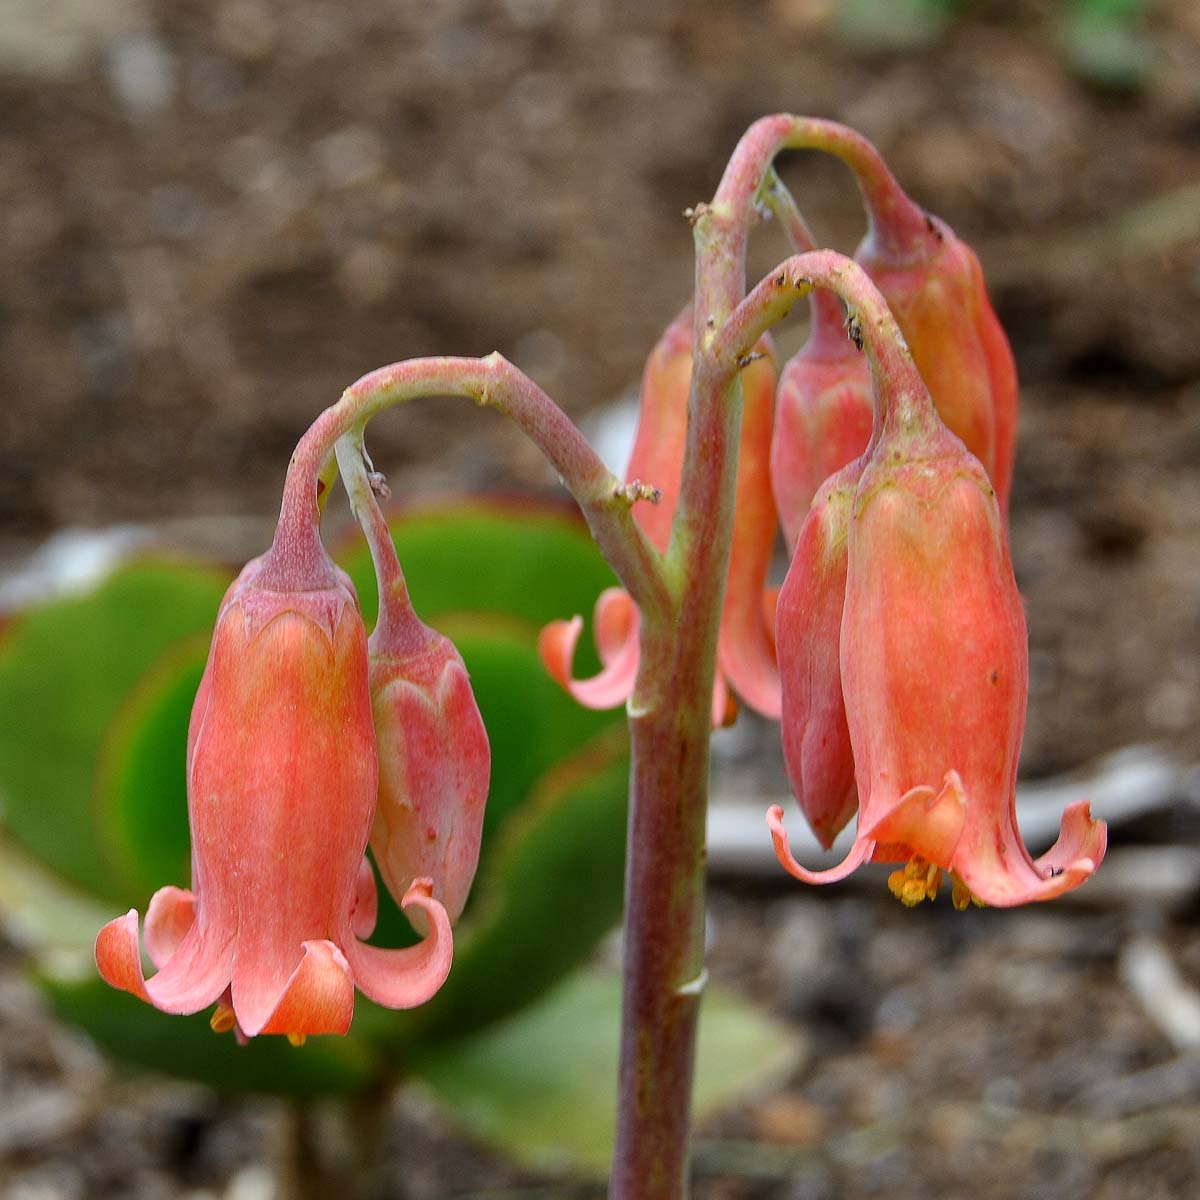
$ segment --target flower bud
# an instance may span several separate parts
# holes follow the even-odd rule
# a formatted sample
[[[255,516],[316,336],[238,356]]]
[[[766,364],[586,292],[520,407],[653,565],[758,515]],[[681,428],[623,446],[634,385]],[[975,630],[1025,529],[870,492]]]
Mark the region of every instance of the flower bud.
[[[819,290],[813,292],[813,316],[811,334],[802,349],[786,363],[781,373],[776,398],[775,426],[771,449],[771,477],[777,509],[789,549],[794,549],[815,494],[826,479],[863,453],[869,440],[874,416],[869,367],[865,356],[843,331],[840,305],[830,292]]]
[[[465,906],[477,866],[490,776],[490,746],[461,655],[451,641],[422,623],[409,607],[393,607],[390,618],[385,611],[371,638],[370,684],[379,759],[379,799],[369,841],[382,877],[393,897],[402,898],[416,879],[426,878],[454,924]],[[428,932],[424,911],[415,909],[407,914],[418,932]]]
[[[168,1012],[191,1014],[221,998],[213,1028],[237,1028],[240,1036],[283,1032],[299,1042],[308,1034],[345,1033],[351,1023],[354,985],[385,1007],[409,1007],[422,1003],[439,988],[449,970],[453,944],[448,919],[425,879],[415,882],[402,902],[427,912],[433,931],[422,944],[403,951],[380,950],[358,941],[374,927],[375,884],[364,854],[375,805],[377,778],[365,631],[351,583],[322,554],[308,560],[285,590],[268,569],[273,552],[247,565],[224,599],[190,724],[187,773],[193,889],[163,888],[152,899],[146,916],[146,948],[159,971],[147,981],[142,974],[135,909],[106,925],[96,939],[96,960],[104,979]]]

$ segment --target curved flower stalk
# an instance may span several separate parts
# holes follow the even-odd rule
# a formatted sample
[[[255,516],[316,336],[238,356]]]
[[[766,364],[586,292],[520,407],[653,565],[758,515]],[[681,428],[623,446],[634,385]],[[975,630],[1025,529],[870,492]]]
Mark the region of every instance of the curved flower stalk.
[[[279,547],[247,565],[224,599],[189,727],[187,774],[192,853],[192,891],[166,886],[153,896],[146,915],[146,950],[159,971],[146,980],[139,953],[136,909],[104,926],[96,940],[96,961],[104,979],[167,1012],[192,1014],[219,1000],[213,1029],[237,1028],[240,1037],[279,1032],[298,1042],[310,1034],[345,1033],[351,1024],[354,986],[385,1007],[406,1008],[424,1003],[440,988],[452,961],[452,936],[448,918],[426,878],[414,881],[401,900],[405,908],[422,910],[431,930],[423,942],[406,950],[383,950],[363,943],[375,924],[375,880],[364,855],[375,802],[377,777],[365,631],[350,581],[327,560],[309,558],[308,587],[278,589],[270,567]]]
[[[491,764],[489,742],[462,657],[450,639],[423,623],[414,611],[387,523],[376,501],[364,465],[361,430],[340,438],[335,452],[356,515],[365,532],[375,568],[379,592],[379,618],[369,639],[371,699],[379,763],[378,803],[369,841],[388,891],[400,902],[417,879],[426,879],[454,925],[463,911],[478,864]],[[412,905],[406,913],[418,933],[430,932],[425,910]]]
[[[763,716],[779,716],[779,684],[771,636],[764,610],[764,595],[775,535],[776,521],[769,471],[775,380],[773,350],[764,340],[742,369],[743,409],[732,546],[718,646],[718,669],[713,690],[712,719],[714,726],[730,723],[736,712],[729,688]],[[649,357],[643,375],[638,429],[626,474],[631,489],[654,488],[656,503],[636,506],[634,517],[659,553],[667,552],[681,483],[692,371],[692,313],[687,309],[669,326]],[[616,587],[600,594],[594,612],[594,638],[603,669],[594,677],[577,681],[572,674],[574,654],[583,626],[582,617],[552,622],[543,629],[538,646],[547,671],[577,702],[592,708],[611,708],[629,699],[638,672],[640,621],[636,606],[626,592]]]
[[[854,130],[829,120],[778,113],[754,123],[737,150],[743,177],[759,181],[759,186],[773,184],[770,162],[782,148],[817,149],[841,159],[855,173],[867,210],[869,229],[855,256],[876,284],[892,310],[943,421],[984,465],[995,487],[1002,513],[1006,514],[1012,477],[1018,398],[1015,366],[1009,345],[990,302],[976,255],[942,220],[926,213],[907,196],[874,146]]]
[[[865,460],[848,469],[847,478],[859,470],[847,538],[845,605],[841,618],[839,665],[859,799],[858,834],[845,862],[829,871],[809,872],[791,857],[778,805],[767,814],[778,857],[791,874],[811,883],[841,879],[865,860],[909,862],[889,881],[894,892],[909,905],[936,894],[944,870],[953,874],[956,904],[978,901],[1004,906],[1051,898],[1077,886],[1092,874],[1105,853],[1106,826],[1091,819],[1086,801],[1068,807],[1056,847],[1035,861],[1024,847],[1015,820],[1015,781],[1027,692],[1027,638],[995,491],[982,466],[941,422],[883,298],[858,269],[830,251],[792,258],[755,289],[729,323],[742,340],[753,336],[769,312],[816,285],[832,287],[847,300],[867,348],[875,384],[876,424]],[[785,680],[797,639],[828,634],[836,601],[823,608],[825,626],[781,597],[777,641]],[[823,514],[814,508],[797,546],[806,549]],[[793,713],[785,691],[784,724],[812,713]]]

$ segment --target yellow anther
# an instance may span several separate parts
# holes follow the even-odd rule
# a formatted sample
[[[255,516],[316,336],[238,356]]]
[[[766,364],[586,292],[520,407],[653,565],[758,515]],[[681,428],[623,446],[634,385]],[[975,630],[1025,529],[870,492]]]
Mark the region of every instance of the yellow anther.
[[[927,899],[931,900],[935,899],[942,880],[941,868],[919,856],[914,856],[903,869],[892,872],[888,880],[889,890],[907,907],[912,907]]]
[[[293,1047],[300,1047],[304,1045],[307,1039],[307,1035],[302,1033],[287,1033],[287,1039]]]
[[[986,907],[985,903],[976,897],[965,883],[957,874],[952,872],[951,876],[952,884],[952,901],[956,910],[963,911],[973,904],[979,907]]]
[[[237,1025],[236,1017],[232,1007],[223,1003],[218,1003],[210,1019],[210,1027],[214,1032],[219,1034],[229,1032]]]

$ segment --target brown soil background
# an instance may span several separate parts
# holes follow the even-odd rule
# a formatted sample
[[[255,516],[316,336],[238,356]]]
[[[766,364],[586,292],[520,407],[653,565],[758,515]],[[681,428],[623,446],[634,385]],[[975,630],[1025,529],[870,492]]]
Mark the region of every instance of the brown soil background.
[[[1200,17],[1192,0],[1159,0],[1144,21],[1154,63],[1141,88],[1106,91],[1073,75],[1056,43],[1063,5],[979,3],[933,42],[902,50],[847,41],[823,0],[738,3],[364,0],[57,0],[13,7],[0,42],[0,426],[0,550],[10,559],[63,526],[273,514],[289,451],[311,418],[365,370],[415,354],[504,352],[582,420],[628,389],[656,335],[687,298],[692,263],[684,208],[710,196],[735,139],[754,117],[783,108],[844,119],[876,141],[909,191],[977,247],[1020,366],[1022,405],[1011,541],[1030,621],[1032,684],[1023,770],[1028,778],[1068,769],[1124,744],[1156,742],[1189,763],[1200,758]],[[801,898],[783,885],[716,892],[714,972],[809,1026],[818,1066],[713,1131],[807,1156],[787,1182],[701,1154],[700,1196],[829,1200],[836,1197],[1190,1197],[1200,1193],[1200,1125],[1094,1135],[1107,1080],[1172,1060],[1173,1050],[1119,983],[1116,953],[1132,930],[1155,929],[1194,982],[1200,977],[1194,910],[1054,908],[1017,916],[902,913],[875,897]],[[11,1196],[226,1195],[269,1152],[268,1109],[123,1086],[51,1138],[0,1136],[0,1183]],[[493,487],[554,491],[550,475],[511,429],[463,404],[418,405],[376,423],[371,448],[398,496]],[[13,1081],[56,1087],[66,1100],[105,1072],[42,1017],[11,961],[0,1005],[0,1057]],[[436,1120],[400,1106],[395,1140],[421,1169],[396,1168],[389,1195],[447,1196],[536,1181],[457,1141]],[[856,193],[842,167],[814,156],[792,156],[783,171],[821,240],[849,251],[863,228]],[[827,949],[817,985],[786,967],[786,932],[802,926]],[[986,1128],[981,1101],[1055,1116],[1020,1130]],[[755,236],[754,269],[765,271],[785,250],[770,229]],[[834,1152],[828,1138],[849,1128],[872,1133],[854,1153]],[[1168,1112],[1199,1111],[1200,1071]],[[1190,834],[1176,819],[1142,835],[1179,840]]]

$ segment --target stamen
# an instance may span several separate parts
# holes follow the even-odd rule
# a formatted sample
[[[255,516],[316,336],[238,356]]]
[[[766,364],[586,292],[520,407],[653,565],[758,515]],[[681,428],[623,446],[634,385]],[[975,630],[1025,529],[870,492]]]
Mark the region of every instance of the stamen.
[[[237,1023],[236,1016],[232,1007],[224,1003],[218,1003],[210,1019],[210,1027],[214,1032],[219,1034],[226,1033],[234,1029]]]
[[[287,1039],[292,1046],[297,1048],[303,1046],[307,1039],[307,1035],[302,1033],[287,1033]]]
[[[968,908],[970,904],[980,907],[986,907],[986,903],[975,896],[957,873],[951,872],[952,888],[952,902],[955,909],[959,911],[963,911]]]
[[[935,899],[942,880],[942,869],[919,856],[914,856],[903,869],[895,871],[889,876],[888,882],[889,890],[907,907],[913,907],[926,899],[931,900]]]

